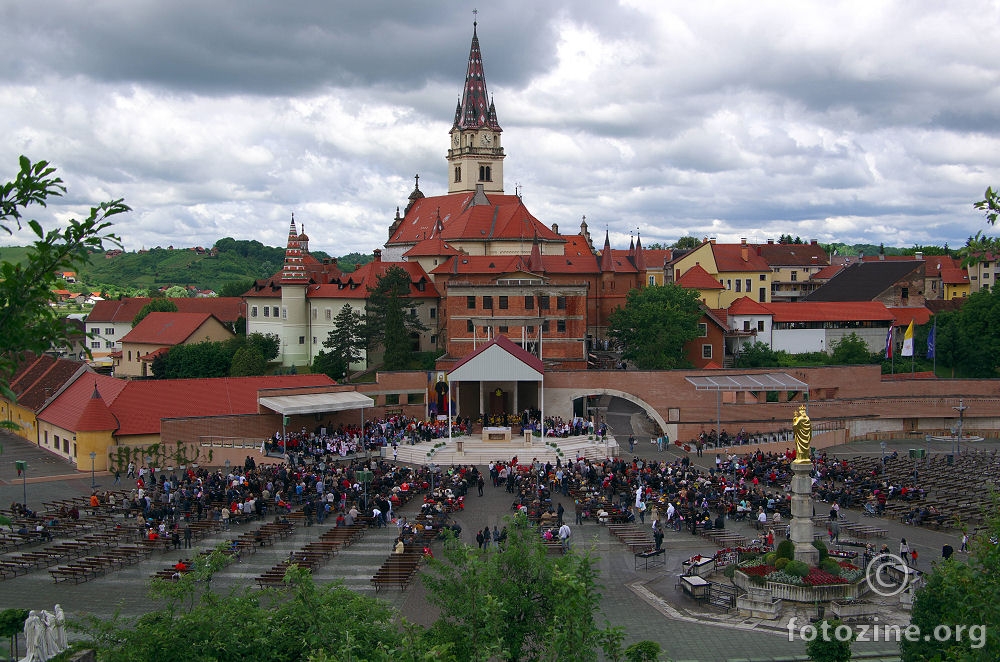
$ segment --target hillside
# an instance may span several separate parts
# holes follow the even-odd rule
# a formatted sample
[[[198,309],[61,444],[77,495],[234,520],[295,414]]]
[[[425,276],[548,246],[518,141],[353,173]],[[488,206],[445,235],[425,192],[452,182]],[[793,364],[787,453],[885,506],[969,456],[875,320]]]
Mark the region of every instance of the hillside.
[[[102,286],[149,289],[177,285],[218,291],[229,283],[246,283],[254,279],[271,276],[280,269],[284,259],[284,248],[267,247],[257,241],[238,240],[224,238],[216,242],[214,255],[209,251],[198,251],[187,248],[155,248],[144,251],[119,254],[109,259],[103,254],[92,255],[89,265],[79,270],[78,280],[96,289]],[[5,249],[0,255],[4,259],[15,259],[20,257],[26,249]],[[344,258],[347,271],[362,257],[353,254]],[[319,260],[328,256],[321,252],[313,252]]]

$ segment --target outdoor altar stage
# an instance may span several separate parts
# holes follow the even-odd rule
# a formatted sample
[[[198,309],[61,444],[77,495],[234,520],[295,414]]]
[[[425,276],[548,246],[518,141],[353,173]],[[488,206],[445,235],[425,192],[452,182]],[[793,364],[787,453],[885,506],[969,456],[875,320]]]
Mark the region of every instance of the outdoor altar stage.
[[[446,466],[454,464],[485,465],[494,460],[510,461],[515,455],[520,463],[527,463],[536,458],[542,462],[556,462],[557,450],[562,450],[561,458],[563,465],[580,457],[595,461],[619,455],[619,447],[613,436],[609,435],[604,439],[590,438],[586,435],[565,437],[532,437],[533,443],[528,443],[524,435],[513,436],[510,441],[484,441],[482,435],[476,434],[442,438],[418,443],[414,445],[402,444],[398,446],[397,461],[409,464]],[[381,449],[384,457],[391,459],[393,450],[390,446]]]

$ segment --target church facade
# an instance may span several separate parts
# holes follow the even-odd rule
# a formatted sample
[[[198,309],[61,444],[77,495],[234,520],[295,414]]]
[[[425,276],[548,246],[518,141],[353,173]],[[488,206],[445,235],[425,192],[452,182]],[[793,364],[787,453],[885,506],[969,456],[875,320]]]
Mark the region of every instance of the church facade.
[[[396,265],[410,274],[413,310],[428,329],[412,338],[414,351],[443,351],[439,366],[446,369],[500,334],[555,368],[586,368],[590,349],[605,338],[609,313],[623,304],[629,291],[648,282],[641,241],[633,242],[628,250],[612,250],[606,233],[603,250],[595,250],[585,218],[575,234],[561,234],[556,224],[545,225],[530,212],[521,196],[505,193],[503,133],[493,100],[489,98],[477,30],[474,26],[465,82],[449,134],[446,195],[425,196],[417,182],[402,213],[397,209],[383,249],[375,251],[375,261],[351,273],[341,272],[333,259],[321,263],[308,253],[308,237],[291,222],[282,272],[259,282],[246,294],[248,331],[278,334],[282,365],[307,365],[321,349],[338,313],[346,304],[363,313],[368,290],[386,270]],[[379,363],[373,355],[352,368],[361,369]]]

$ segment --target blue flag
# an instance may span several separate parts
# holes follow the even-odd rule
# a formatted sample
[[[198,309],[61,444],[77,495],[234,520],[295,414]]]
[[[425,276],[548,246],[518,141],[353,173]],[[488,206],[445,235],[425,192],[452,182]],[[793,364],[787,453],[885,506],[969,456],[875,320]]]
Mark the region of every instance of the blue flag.
[[[936,319],[935,323],[928,335],[927,342],[927,358],[935,358],[936,328]]]

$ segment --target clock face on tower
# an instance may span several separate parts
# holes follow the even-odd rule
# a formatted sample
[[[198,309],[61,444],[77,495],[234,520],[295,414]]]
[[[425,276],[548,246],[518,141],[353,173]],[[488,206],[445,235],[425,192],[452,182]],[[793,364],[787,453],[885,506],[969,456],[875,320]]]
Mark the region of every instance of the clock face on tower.
[[[457,148],[459,146],[460,142],[460,136],[458,133],[454,133],[452,138],[453,146]]]
[[[487,133],[488,134],[482,134],[480,140],[482,146],[489,147],[492,145],[493,137],[492,135]]]

